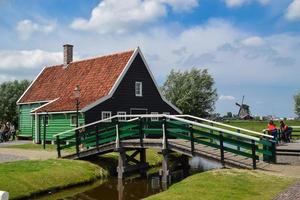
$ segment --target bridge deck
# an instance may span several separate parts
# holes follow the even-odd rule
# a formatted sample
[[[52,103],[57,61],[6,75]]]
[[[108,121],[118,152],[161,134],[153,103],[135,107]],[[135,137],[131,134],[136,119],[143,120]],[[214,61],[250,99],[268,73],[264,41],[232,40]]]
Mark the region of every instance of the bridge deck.
[[[168,139],[168,149],[175,152],[186,155],[190,157],[197,156],[202,157],[215,162],[220,162],[221,159],[220,154],[220,149],[215,148],[208,146],[200,144],[195,144],[194,156],[193,154],[192,156],[190,142],[185,140],[179,139]],[[128,140],[124,140],[120,142],[122,148],[132,149],[147,148],[153,148],[158,150],[162,150],[162,139],[143,139],[143,148],[140,144],[140,139],[130,139]],[[112,142],[102,145],[97,148],[91,148],[87,150],[81,151],[79,155],[75,154],[64,156],[64,158],[73,159],[79,159],[84,158],[89,156],[105,154],[109,152],[112,152],[116,150],[116,146],[115,142]],[[247,157],[241,156],[225,151],[224,156],[225,165],[228,167],[234,167],[252,169],[252,159]],[[260,160],[261,161],[257,161],[257,169],[264,169],[268,167],[269,163],[264,162]]]

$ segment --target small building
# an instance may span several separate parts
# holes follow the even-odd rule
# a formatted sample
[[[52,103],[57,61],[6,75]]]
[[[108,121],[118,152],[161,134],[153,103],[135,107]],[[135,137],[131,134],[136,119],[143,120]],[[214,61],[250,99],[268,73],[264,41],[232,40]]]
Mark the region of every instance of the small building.
[[[46,131],[46,141],[52,141],[55,134],[75,128],[77,118],[76,111],[77,107],[76,104],[77,100],[74,96],[74,88],[80,88],[79,105],[79,125],[87,124],[102,119],[108,118],[114,115],[137,114],[177,114],[181,112],[180,110],[165,99],[160,92],[148,65],[139,47],[134,50],[93,58],[77,61],[73,61],[73,46],[68,44],[64,46],[64,63],[59,65],[45,67],[27,89],[17,102],[19,109],[19,137],[33,138],[36,142],[40,142],[45,129]],[[119,119],[124,121],[124,117]]]

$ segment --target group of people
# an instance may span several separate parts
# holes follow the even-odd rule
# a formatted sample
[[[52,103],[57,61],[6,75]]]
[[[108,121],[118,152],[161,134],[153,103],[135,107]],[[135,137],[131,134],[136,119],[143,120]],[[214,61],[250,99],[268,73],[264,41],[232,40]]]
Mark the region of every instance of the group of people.
[[[0,126],[0,143],[2,142],[6,142],[10,140],[12,137],[12,141],[13,139],[14,141],[16,134],[15,126],[11,123],[7,122],[1,125]]]
[[[292,128],[287,126],[281,119],[280,124],[280,126],[278,130],[273,120],[270,120],[268,124],[267,130],[270,135],[272,135],[277,142],[278,143],[279,141],[288,142],[286,143],[291,142],[291,138],[292,130],[293,130]]]

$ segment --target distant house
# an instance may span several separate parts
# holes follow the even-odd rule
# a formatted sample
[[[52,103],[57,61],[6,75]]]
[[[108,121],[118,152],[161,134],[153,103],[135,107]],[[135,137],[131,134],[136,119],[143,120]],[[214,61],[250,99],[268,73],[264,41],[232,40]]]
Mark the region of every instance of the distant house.
[[[145,113],[150,114],[162,113],[171,114],[177,114],[181,111],[165,99],[161,94],[140,48],[134,50],[73,62],[73,45],[64,45],[64,64],[44,68],[20,98],[17,103],[19,107],[19,124],[20,136],[34,139],[36,142],[40,142],[44,129],[44,116],[48,116],[45,121],[46,127],[46,137],[48,141],[53,140],[52,135],[74,128],[76,123],[76,101],[73,92],[77,84],[80,88],[79,107],[80,114],[79,119],[80,124],[87,124],[102,119],[108,118],[114,115],[135,114],[141,114]]]

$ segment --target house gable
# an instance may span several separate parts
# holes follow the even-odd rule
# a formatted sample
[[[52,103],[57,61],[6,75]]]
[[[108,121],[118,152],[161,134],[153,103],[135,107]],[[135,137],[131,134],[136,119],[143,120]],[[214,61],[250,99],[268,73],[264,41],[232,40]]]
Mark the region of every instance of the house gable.
[[[137,47],[126,65],[126,66],[120,75],[112,88],[107,96],[104,97],[89,105],[82,109],[83,113],[89,110],[115,96],[116,89],[117,91],[119,87],[121,82],[127,82],[123,80],[125,76],[128,76],[128,71],[131,73],[141,70],[133,66],[140,66],[140,68],[143,68],[143,72],[139,72],[143,74],[148,74],[147,80],[148,79],[150,85],[150,83],[154,86],[152,92],[159,96],[159,98],[163,101],[169,106],[173,108],[177,113],[181,113],[181,111],[175,106],[167,100],[165,98],[161,93],[158,88],[158,86],[150,69],[139,47]],[[132,78],[139,77],[139,73],[130,77]],[[125,88],[122,90],[126,90]]]
[[[147,113],[156,112],[160,113],[167,112],[171,114],[176,114],[180,113],[180,110],[165,100],[163,96],[161,95],[157,86],[154,80],[153,76],[144,60],[143,56],[138,48],[136,49],[135,54],[130,63],[126,68],[126,70],[120,75],[121,77],[115,85],[111,91],[110,95],[104,99],[102,99],[95,104],[91,107],[85,111],[86,115],[86,122],[89,123],[101,119],[101,111],[111,111],[112,115],[116,115],[118,111],[119,112],[125,112],[130,115],[131,109],[146,109]],[[135,82],[142,82],[142,96],[135,96]]]

